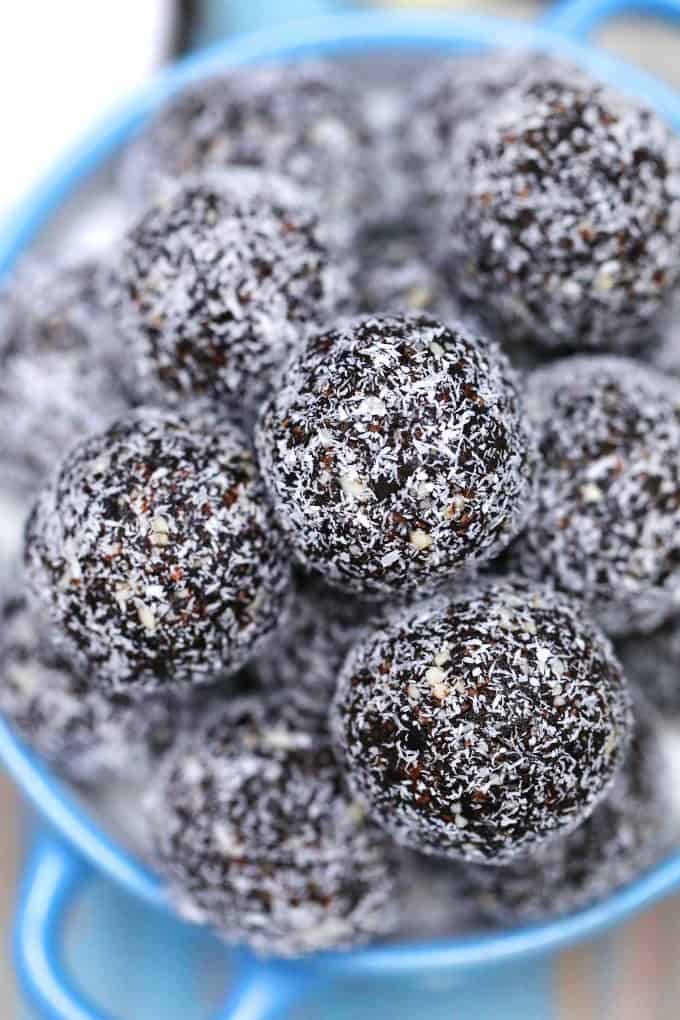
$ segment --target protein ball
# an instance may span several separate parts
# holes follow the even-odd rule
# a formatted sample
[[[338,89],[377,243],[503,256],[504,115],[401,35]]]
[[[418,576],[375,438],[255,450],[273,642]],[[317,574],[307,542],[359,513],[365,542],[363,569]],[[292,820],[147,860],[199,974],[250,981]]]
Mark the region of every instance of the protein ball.
[[[584,823],[569,835],[501,867],[493,868],[470,864],[451,878],[460,898],[474,904],[483,917],[498,923],[528,922],[572,912],[602,900],[656,863],[671,846],[668,810],[661,780],[664,763],[657,732],[649,720],[637,720],[628,756],[608,794]]]
[[[431,854],[498,864],[573,829],[586,819],[607,791],[624,758],[631,726],[629,699],[620,668],[609,643],[569,599],[542,586],[506,581],[493,581],[449,601],[443,595],[364,637],[350,653],[342,672],[331,714],[331,730],[352,791],[368,801],[371,816],[401,844]]]
[[[150,799],[149,814],[155,841],[157,864],[181,913],[194,920],[208,923],[229,941],[247,942],[259,952],[290,956],[324,949],[350,947],[391,931],[398,921],[396,866],[388,840],[344,791],[340,772],[329,744],[323,737],[296,727],[280,698],[237,700],[210,712],[171,756]]]
[[[112,324],[101,303],[97,283],[100,267],[92,261],[55,270],[34,263],[10,281],[3,302],[6,314],[0,313],[0,456],[5,484],[23,496],[43,483],[65,451],[80,437],[103,427],[127,406],[112,369],[115,344]]]
[[[157,398],[182,404],[188,396],[210,398],[238,419],[248,422],[270,390],[276,371],[300,345],[308,328],[334,313],[349,296],[349,281],[345,266],[327,247],[316,206],[285,180],[251,171],[237,171],[183,182],[169,200],[152,208],[129,233],[122,245],[110,293],[115,319],[129,350],[128,386],[141,399]]]
[[[616,643],[616,650],[628,679],[641,693],[647,699],[666,715],[676,716],[680,715],[680,621],[674,616],[651,634],[626,636],[619,638]]]
[[[450,191],[456,158],[468,135],[465,130],[471,126],[474,131],[480,119],[511,92],[551,74],[568,72],[573,77],[577,72],[554,57],[538,53],[495,52],[430,62],[417,81],[412,98],[405,103],[395,125],[397,162],[409,184],[410,210],[416,213],[422,228],[429,234],[439,212],[440,204]]]
[[[286,604],[289,576],[283,541],[268,505],[252,454],[237,429],[206,414],[186,418],[166,412],[148,410],[127,415],[103,433],[78,445],[65,459],[54,483],[39,496],[26,528],[25,559],[30,585],[55,626],[55,635],[68,656],[94,686],[116,690],[158,689],[170,684],[211,682],[217,672],[235,673],[279,623]]]
[[[275,635],[251,664],[253,673],[260,688],[266,691],[283,691],[301,721],[316,728],[325,726],[326,719],[345,657],[368,623],[385,612],[383,608],[361,599],[350,597],[326,585],[320,578],[300,573],[297,579],[295,594],[285,627]]]
[[[672,132],[651,111],[635,105],[601,86],[563,75],[537,81],[511,94],[477,125],[473,140],[463,147],[441,215],[439,245],[452,284],[466,300],[478,303],[490,326],[511,339],[528,340],[549,349],[630,351],[654,340],[680,274],[680,147]]]
[[[372,130],[364,115],[362,97],[339,67],[319,61],[286,66],[241,68],[194,83],[169,100],[129,149],[123,165],[123,188],[139,199],[153,200],[167,188],[167,180],[190,173],[244,166],[282,173],[293,180],[308,194],[316,195],[331,218],[338,243],[349,243],[361,214],[370,177],[367,160],[372,148]]]
[[[527,406],[539,430],[542,460],[538,508],[530,527],[512,549],[513,562],[521,572],[535,578],[543,578],[586,601],[605,629],[613,634],[652,631],[677,610],[680,600],[680,383],[632,360],[612,357],[584,356],[556,362],[526,377]]]
[[[30,606],[17,584],[12,583],[0,602],[0,710],[28,743],[66,778],[88,787],[123,778],[142,785],[150,779],[160,757],[172,744],[193,704],[186,695],[165,691],[163,697],[154,694],[134,699],[124,694],[104,693],[79,676],[51,642],[49,633]]]
[[[535,453],[533,434],[525,421],[513,371],[497,346],[469,333],[462,325],[443,326],[428,315],[362,317],[311,337],[300,357],[290,363],[260,422],[257,440],[262,469],[284,526],[302,563],[319,571],[330,582],[362,594],[384,595],[434,589],[499,553],[524,524],[532,508]]]

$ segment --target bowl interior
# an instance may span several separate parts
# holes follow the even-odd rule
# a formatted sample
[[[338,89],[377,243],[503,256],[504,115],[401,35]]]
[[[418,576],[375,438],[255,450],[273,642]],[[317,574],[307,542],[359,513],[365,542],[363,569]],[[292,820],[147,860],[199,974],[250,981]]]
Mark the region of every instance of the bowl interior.
[[[561,37],[539,27],[492,18],[432,15],[367,13],[317,19],[229,40],[187,59],[161,74],[153,84],[110,118],[57,166],[16,212],[0,233],[0,277],[9,271],[21,254],[51,228],[54,232],[71,205],[131,137],[142,127],[146,117],[170,94],[192,80],[229,66],[321,55],[357,60],[367,74],[379,53],[386,65],[421,67],[433,54],[489,47],[539,49],[557,52],[623,91],[652,105],[675,129],[680,132],[680,96],[647,74],[592,48]],[[680,886],[680,854],[674,856],[606,900],[572,915],[544,923],[479,935],[368,948],[348,953],[326,953],[309,962],[328,970],[377,973],[413,971],[467,970],[556,948],[602,930]],[[163,909],[167,907],[160,883],[135,856],[123,848],[60,781],[54,777],[0,718],[0,759],[42,818],[91,863],[143,899]]]

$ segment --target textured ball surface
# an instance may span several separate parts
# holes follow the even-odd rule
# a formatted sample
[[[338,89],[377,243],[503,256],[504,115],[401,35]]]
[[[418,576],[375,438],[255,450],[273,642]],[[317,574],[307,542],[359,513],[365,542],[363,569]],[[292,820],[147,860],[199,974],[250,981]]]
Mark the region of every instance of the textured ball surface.
[[[295,595],[286,624],[265,647],[251,664],[256,681],[262,689],[274,692],[283,690],[300,719],[317,728],[324,727],[344,659],[367,625],[383,614],[383,609],[372,602],[348,597],[316,577],[301,574],[297,580]]]
[[[150,801],[150,813],[158,863],[182,912],[212,925],[229,941],[247,942],[260,952],[291,956],[322,949],[350,947],[393,930],[398,917],[395,865],[387,839],[346,794],[330,746],[321,736],[299,729],[281,699],[240,699],[211,712],[170,758]]]
[[[530,526],[513,549],[513,560],[523,573],[550,581],[587,602],[607,631],[616,634],[652,630],[677,609],[680,599],[680,383],[630,359],[587,356],[557,362],[530,375],[527,380],[527,404],[539,431],[542,459],[538,509]]]
[[[168,201],[153,207],[126,236],[113,278],[110,298],[117,324],[129,347],[128,385],[137,396],[181,403],[189,396],[204,396],[227,408],[236,418],[248,420],[268,393],[277,370],[300,344],[309,327],[332,314],[350,296],[346,269],[327,247],[316,206],[285,180],[251,171],[234,171],[185,181]]]
[[[91,684],[81,678],[51,642],[48,632],[15,583],[0,604],[0,710],[28,743],[65,777],[90,787],[120,777],[143,785],[151,776],[161,755],[168,750],[192,709],[188,695],[172,692],[133,699],[124,694],[112,694],[92,689]]]
[[[555,58],[544,54],[508,52],[503,51],[430,62],[416,83],[412,98],[403,105],[402,113],[395,124],[397,161],[409,183],[410,211],[416,210],[424,228],[429,232],[436,220],[441,201],[450,193],[457,154],[468,139],[467,127],[473,126],[509,93],[552,74],[565,72],[567,66]],[[569,67],[570,76],[578,73]]]
[[[440,597],[366,636],[350,653],[342,672],[331,715],[332,732],[352,790],[369,802],[372,817],[402,844],[431,854],[498,863],[573,829],[587,817],[609,787],[624,758],[630,727],[629,700],[620,668],[607,641],[570,600],[543,587],[498,580],[451,600]]]
[[[102,305],[97,282],[100,267],[91,261],[57,271],[33,264],[10,281],[0,315],[0,459],[5,484],[24,494],[42,484],[60,457],[76,440],[102,427],[126,407],[112,370],[113,326]]]
[[[575,911],[601,900],[626,884],[657,862],[670,846],[671,829],[668,823],[668,807],[663,791],[663,757],[654,728],[646,722],[637,722],[625,763],[606,797],[583,824],[568,836],[502,867],[491,868],[480,865],[468,865],[453,878],[454,886],[465,900],[472,902],[483,917],[502,924],[534,921]]]
[[[54,625],[63,648],[93,685],[115,689],[163,687],[170,683],[210,682],[218,671],[235,672],[278,624],[285,606],[289,577],[282,540],[269,506],[251,453],[239,431],[206,413],[189,418],[158,411],[140,411],[118,421],[106,432],[82,442],[66,458],[53,485],[41,493],[26,527],[25,556],[29,582]]]
[[[478,302],[490,325],[511,338],[528,339],[552,349],[629,351],[655,339],[680,273],[680,147],[670,130],[650,111],[633,105],[601,86],[563,75],[542,79],[512,93],[478,124],[473,141],[463,149],[441,217],[440,247],[453,283],[467,300]]]
[[[525,421],[513,371],[496,346],[456,325],[446,328],[428,315],[364,317],[312,336],[300,356],[287,366],[280,388],[264,410],[257,438],[261,465],[281,519],[300,560],[331,582],[360,593],[384,594],[436,589],[452,577],[493,557],[517,534],[533,507],[534,437]]]
[[[152,199],[163,192],[163,182],[186,174],[242,166],[280,172],[298,183],[306,193],[317,195],[332,219],[337,240],[348,241],[354,233],[354,222],[360,215],[368,179],[367,156],[371,147],[372,131],[364,115],[361,98],[339,67],[317,61],[288,66],[242,68],[188,86],[161,109],[147,128],[131,146],[123,167],[123,186],[134,195]]]
[[[651,634],[624,636],[616,641],[616,650],[628,680],[640,691],[642,695],[666,714],[677,716],[680,712],[680,622],[674,616]]]

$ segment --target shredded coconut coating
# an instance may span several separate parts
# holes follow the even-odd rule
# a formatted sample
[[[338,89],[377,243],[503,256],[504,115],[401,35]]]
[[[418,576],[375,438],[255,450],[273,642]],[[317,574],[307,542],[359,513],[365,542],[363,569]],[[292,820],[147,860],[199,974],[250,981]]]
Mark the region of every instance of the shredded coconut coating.
[[[315,728],[325,725],[331,702],[333,698],[341,668],[348,653],[370,622],[384,617],[388,608],[355,597],[330,587],[317,577],[300,573],[297,579],[295,594],[286,626],[280,629],[251,664],[256,683],[262,690],[273,692],[284,690],[288,699],[302,721]]]
[[[581,73],[548,54],[498,51],[430,62],[417,81],[412,97],[402,104],[401,116],[395,120],[395,147],[397,166],[408,183],[411,213],[415,214],[426,234],[435,225],[441,203],[451,190],[456,162],[456,153],[470,126],[475,129],[479,120],[510,92],[557,73],[568,73],[572,78]]]
[[[230,942],[247,942],[260,953],[293,956],[323,949],[351,947],[394,930],[398,917],[396,862],[388,840],[343,789],[341,775],[328,742],[320,735],[299,729],[281,699],[239,699],[210,712],[171,755],[150,798],[149,811],[158,868],[165,877],[179,910],[193,920],[208,923]]]
[[[23,496],[40,486],[69,447],[80,438],[103,427],[127,406],[114,374],[112,355],[115,346],[113,325],[102,304],[98,286],[100,266],[90,261],[57,270],[33,263],[10,280],[0,313],[0,457],[4,483]]]
[[[533,433],[526,423],[512,368],[496,346],[467,332],[462,325],[446,327],[427,315],[367,317],[350,321],[311,337],[301,355],[288,366],[280,388],[262,414],[257,439],[261,465],[282,523],[301,562],[321,572],[328,581],[361,594],[382,595],[433,590],[498,554],[523,526],[534,504],[535,447]]]
[[[628,680],[650,702],[667,716],[680,717],[680,622],[676,615],[651,634],[643,636],[639,635],[623,636],[616,641],[616,650]]]
[[[165,192],[169,181],[185,174],[243,166],[283,173],[309,194],[318,197],[332,221],[334,235],[339,244],[348,244],[354,235],[370,186],[373,132],[364,112],[363,98],[340,68],[317,60],[291,65],[243,68],[193,83],[167,102],[130,146],[122,168],[122,187],[137,200],[154,200]]]
[[[210,398],[240,420],[247,421],[269,393],[276,372],[301,343],[308,328],[332,314],[349,296],[349,280],[342,260],[329,253],[317,209],[285,180],[251,170],[184,180],[169,200],[150,209],[128,234],[121,249],[109,292],[114,316],[128,348],[127,382],[132,392],[142,399],[158,398],[181,404],[189,396]]]
[[[559,361],[527,377],[527,405],[540,433],[542,460],[538,508],[528,529],[512,549],[512,561],[522,573],[549,581],[587,602],[605,629],[612,634],[652,631],[676,610],[680,602],[680,383],[630,359],[602,356],[585,356]]]
[[[78,675],[51,641],[48,630],[28,603],[18,584],[6,585],[0,608],[0,709],[21,736],[64,777],[80,785],[92,787],[118,779],[133,782],[142,786],[151,778],[160,758],[172,745],[183,725],[188,725],[197,699],[193,693],[167,692],[135,698],[91,688],[92,684]],[[214,698],[227,695],[231,687],[226,683],[209,690]]]
[[[469,865],[451,876],[453,887],[452,901],[459,911],[459,899],[471,901],[486,919],[502,924],[535,921],[572,912],[602,900],[655,864],[671,846],[671,835],[662,778],[664,764],[657,733],[647,720],[636,723],[630,749],[623,767],[606,797],[584,823],[567,837],[500,867]]]
[[[557,74],[513,92],[482,119],[468,143],[461,146],[449,193],[440,214],[441,234],[438,243],[453,285],[509,338],[528,339],[550,349],[629,351],[655,339],[680,273],[680,147],[672,132],[650,111],[632,104],[602,86]]]
[[[433,267],[429,265],[421,253],[421,245],[417,236],[404,231],[392,232],[375,228],[364,240],[360,254],[358,277],[360,311],[370,314],[401,313],[428,313],[444,323],[455,323],[460,317],[460,312],[449,291],[448,285]]]
[[[426,853],[498,864],[573,829],[588,816],[609,787],[623,760],[630,730],[629,699],[621,671],[609,643],[569,599],[542,586],[494,580],[451,601],[441,596],[360,640],[345,662],[331,714],[331,730],[352,791],[368,801],[372,817],[400,843]]]
[[[290,577],[282,538],[269,507],[254,459],[240,432],[206,413],[189,419],[171,413],[147,410],[128,415],[105,432],[77,446],[63,463],[53,485],[41,492],[26,528],[25,555],[28,581],[55,626],[55,635],[69,657],[94,686],[116,690],[157,689],[172,684],[212,682],[217,672],[234,673],[278,625],[285,606]]]

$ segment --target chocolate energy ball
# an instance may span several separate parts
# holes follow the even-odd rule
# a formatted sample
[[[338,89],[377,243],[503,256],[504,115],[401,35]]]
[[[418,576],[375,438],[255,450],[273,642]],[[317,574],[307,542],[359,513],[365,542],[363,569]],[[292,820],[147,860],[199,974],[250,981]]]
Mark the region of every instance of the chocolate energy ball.
[[[471,334],[461,325],[444,326],[427,315],[362,317],[312,336],[300,356],[288,365],[278,391],[262,413],[257,438],[261,465],[282,522],[302,563],[320,571],[329,582],[362,594],[383,595],[432,590],[498,554],[524,525],[534,503],[535,445],[532,431],[526,422],[512,369],[495,345]]]
[[[467,301],[478,302],[491,327],[501,329],[508,338],[527,339],[550,349],[628,351],[655,339],[680,273],[680,146],[671,131],[651,111],[634,105],[600,85],[556,74],[514,91],[478,123],[473,140],[463,148],[439,221],[442,227],[438,243],[453,285]]]
[[[350,597],[328,586],[320,578],[300,573],[286,626],[273,637],[250,665],[257,686],[266,691],[275,692],[283,690],[302,722],[309,726],[324,727],[344,659],[369,622],[385,615],[386,610],[372,602]]]
[[[680,383],[630,359],[600,356],[583,356],[559,361],[528,376],[527,405],[540,433],[542,458],[538,509],[527,531],[512,548],[512,561],[523,574],[548,580],[587,602],[606,630],[613,634],[652,631],[677,610],[680,599]]]
[[[317,207],[284,179],[251,171],[235,171],[184,181],[167,202],[153,207],[128,234],[123,242],[110,294],[114,317],[129,350],[127,381],[132,392],[142,399],[159,398],[180,404],[189,396],[210,398],[240,420],[248,421],[270,390],[275,372],[300,345],[309,327],[331,315],[349,296],[349,281],[344,262],[332,255],[325,243]]]
[[[326,739],[297,727],[281,698],[237,700],[209,713],[170,757],[150,800],[149,815],[155,843],[157,867],[166,878],[181,913],[211,925],[229,941],[247,942],[259,952],[290,956],[323,949],[348,947],[392,931],[398,919],[396,864],[388,840],[344,791],[341,774]]]
[[[441,203],[452,189],[452,175],[460,148],[468,140],[470,125],[475,131],[480,117],[488,115],[489,111],[510,92],[555,73],[575,75],[575,71],[556,58],[543,53],[501,52],[444,59],[430,63],[417,81],[411,100],[405,103],[395,125],[397,162],[409,183],[410,210],[417,211],[421,225],[429,233],[436,220]]]
[[[534,921],[575,911],[603,899],[656,863],[671,846],[671,827],[668,823],[668,806],[663,787],[664,762],[656,730],[647,720],[636,723],[629,753],[608,794],[584,823],[568,836],[500,867],[468,865],[451,877],[459,895],[451,897],[457,906],[461,898],[474,905],[483,917],[502,924]]]
[[[609,788],[624,758],[631,726],[629,698],[620,667],[606,638],[583,616],[575,603],[545,587],[509,581],[490,581],[451,600],[441,596],[364,637],[351,652],[343,669],[331,714],[331,729],[352,791],[368,801],[371,816],[402,844],[426,853],[497,864],[570,831],[585,820]]]
[[[680,622],[676,615],[651,634],[624,636],[616,641],[616,650],[627,678],[640,692],[644,697],[668,715],[677,717],[680,713]]]
[[[22,496],[40,486],[57,461],[76,440],[102,427],[127,406],[113,368],[114,341],[112,324],[103,307],[97,283],[100,267],[92,261],[54,270],[34,263],[9,281],[0,314],[0,460],[5,484]]]
[[[164,181],[186,174],[243,165],[282,173],[300,185],[306,193],[317,195],[333,222],[334,233],[342,243],[350,240],[362,210],[370,175],[368,157],[372,149],[372,130],[364,114],[362,98],[338,67],[319,61],[286,66],[243,68],[193,83],[167,102],[131,146],[123,166],[123,186],[128,193],[151,201],[164,191]]]
[[[26,527],[25,562],[33,592],[55,626],[55,635],[67,655],[94,687],[120,691],[163,688],[168,684],[211,682],[217,672],[235,673],[280,622],[290,582],[282,538],[271,513],[253,457],[240,432],[206,413],[188,418],[166,412],[146,410],[127,415],[104,432],[81,443],[66,457],[54,482],[39,497]]]
[[[0,710],[28,743],[65,777],[79,784],[91,786],[122,778],[142,785],[150,779],[161,755],[167,751],[191,712],[195,696],[177,692],[164,692],[163,697],[149,695],[134,699],[125,694],[113,694],[92,688],[92,683],[81,678],[51,642],[49,633],[15,581],[7,587],[0,606]]]

